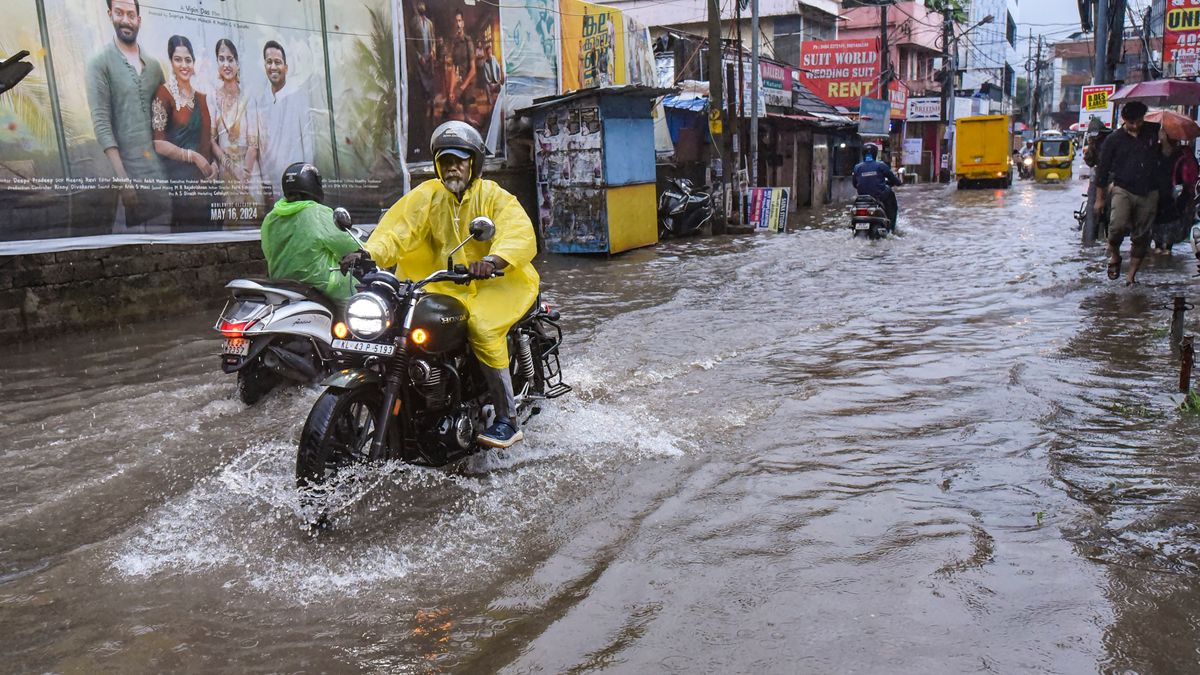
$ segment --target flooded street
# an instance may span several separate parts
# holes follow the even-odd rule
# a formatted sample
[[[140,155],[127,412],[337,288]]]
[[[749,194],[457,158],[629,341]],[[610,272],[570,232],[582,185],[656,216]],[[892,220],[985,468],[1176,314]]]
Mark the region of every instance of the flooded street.
[[[530,421],[526,443],[449,470],[379,471],[357,502],[337,514],[333,530],[314,539],[302,528],[293,486],[295,442],[317,390],[278,391],[253,409],[237,401],[233,380],[219,372],[214,314],[25,346],[0,367],[0,456],[8,468],[0,482],[0,655],[10,672],[620,672],[1175,673],[1200,671],[1200,414],[1177,412],[1177,365],[1168,345],[1169,300],[1176,292],[1197,299],[1190,246],[1148,260],[1132,289],[1105,278],[1102,248],[1081,249],[1073,217],[1083,186],[1018,185],[1009,190],[960,192],[936,185],[900,191],[902,236],[879,243],[850,239],[843,207],[829,210],[815,228],[794,234],[675,242],[609,259],[542,257],[543,293],[564,314],[564,377],[576,390]],[[1186,333],[1200,332],[1192,311]]]

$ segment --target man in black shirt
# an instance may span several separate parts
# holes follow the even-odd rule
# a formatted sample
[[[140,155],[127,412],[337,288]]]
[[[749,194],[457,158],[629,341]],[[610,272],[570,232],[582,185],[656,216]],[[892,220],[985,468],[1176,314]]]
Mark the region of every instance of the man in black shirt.
[[[1105,210],[1107,192],[1111,192],[1111,207],[1108,241],[1108,277],[1114,279],[1119,278],[1121,265],[1120,248],[1126,236],[1131,237],[1130,264],[1126,279],[1127,286],[1133,284],[1138,269],[1149,248],[1149,242],[1158,204],[1157,183],[1162,154],[1158,141],[1158,125],[1144,124],[1143,118],[1148,109],[1145,104],[1135,101],[1124,105],[1121,110],[1122,126],[1105,139],[1100,151],[1100,160],[1096,175],[1097,188],[1095,209],[1098,214]],[[1112,188],[1107,187],[1111,180]]]

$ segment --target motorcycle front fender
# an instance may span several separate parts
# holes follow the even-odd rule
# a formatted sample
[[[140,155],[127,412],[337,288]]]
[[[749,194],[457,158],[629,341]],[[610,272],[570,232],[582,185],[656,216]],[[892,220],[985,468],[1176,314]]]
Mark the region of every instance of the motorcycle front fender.
[[[362,368],[340,370],[333,373],[322,382],[322,386],[339,388],[349,390],[367,386],[382,386],[383,382],[382,376],[374,371]]]

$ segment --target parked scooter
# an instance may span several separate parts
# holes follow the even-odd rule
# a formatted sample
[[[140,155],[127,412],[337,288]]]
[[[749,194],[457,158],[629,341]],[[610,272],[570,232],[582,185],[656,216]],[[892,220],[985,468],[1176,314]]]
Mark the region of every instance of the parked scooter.
[[[230,281],[226,286],[233,296],[225,305],[214,328],[225,337],[221,350],[222,370],[226,373],[236,373],[239,398],[248,405],[254,404],[282,382],[316,384],[333,371],[337,360],[332,344],[333,318],[341,311],[330,298],[314,287],[290,280],[242,278]],[[349,228],[350,215],[343,207],[334,211],[334,221]],[[351,232],[360,243],[366,239],[365,233],[353,227]]]
[[[1018,175],[1020,179],[1031,179],[1034,175],[1034,159],[1030,156],[1023,156],[1018,166]]]
[[[661,194],[658,205],[659,233],[660,238],[671,236],[689,236],[698,233],[703,226],[710,221],[713,215],[713,205],[711,197],[708,193],[695,191],[692,181],[682,178],[668,178],[669,187]]]
[[[885,208],[881,201],[875,197],[868,195],[858,195],[851,208],[851,229],[855,237],[862,235],[874,240],[882,238],[894,231],[894,224],[889,219]]]

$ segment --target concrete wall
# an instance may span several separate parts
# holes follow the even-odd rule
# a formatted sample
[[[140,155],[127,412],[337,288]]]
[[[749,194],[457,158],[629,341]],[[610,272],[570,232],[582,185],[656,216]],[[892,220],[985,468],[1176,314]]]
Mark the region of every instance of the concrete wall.
[[[0,343],[8,344],[40,340],[49,334],[121,325],[208,308],[219,308],[226,298],[225,283],[234,277],[265,276],[266,267],[258,240],[204,245],[139,245],[4,257],[0,259]]]

